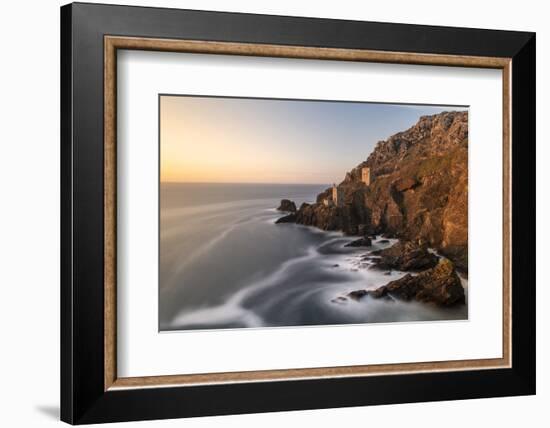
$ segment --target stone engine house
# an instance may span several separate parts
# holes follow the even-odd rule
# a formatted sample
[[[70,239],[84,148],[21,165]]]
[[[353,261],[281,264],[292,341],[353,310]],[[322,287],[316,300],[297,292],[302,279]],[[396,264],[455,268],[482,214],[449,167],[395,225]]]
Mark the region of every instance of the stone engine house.
[[[361,171],[361,180],[365,185],[369,186],[371,181],[370,167],[363,167]]]
[[[343,204],[343,191],[335,184],[333,184],[332,189],[332,201],[335,206],[342,206]]]
[[[330,197],[326,198],[322,201],[325,206],[342,206],[344,202],[343,190],[339,188],[340,187],[333,183],[332,187]],[[361,180],[366,186],[370,186],[371,181],[370,167],[363,167],[361,170]]]

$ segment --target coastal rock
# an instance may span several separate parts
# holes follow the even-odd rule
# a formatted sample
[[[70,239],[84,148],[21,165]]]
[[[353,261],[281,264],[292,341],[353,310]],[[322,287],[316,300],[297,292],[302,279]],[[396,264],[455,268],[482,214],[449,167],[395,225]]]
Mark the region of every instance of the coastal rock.
[[[415,179],[410,177],[405,177],[407,178],[402,178],[397,180],[393,185],[396,191],[401,192],[412,189],[416,186],[418,185],[418,183]]]
[[[369,291],[365,290],[356,290],[347,294],[347,296],[353,300],[357,301],[369,294]]]
[[[361,300],[362,299],[366,296],[372,295],[373,291],[363,290],[354,290],[356,291],[349,292],[346,296],[351,299],[357,301]],[[395,300],[388,294],[384,295],[377,296],[374,298],[380,298],[389,301],[393,302]]]
[[[427,246],[410,241],[401,241],[388,248],[371,252],[370,254],[380,257],[374,260],[374,266],[380,269],[386,270],[417,271],[432,268],[438,264],[438,257],[428,251]]]
[[[296,222],[304,225],[315,226],[324,230],[339,230],[341,225],[339,212],[339,208],[334,206],[326,206],[322,204],[311,204],[303,203],[300,208],[296,213]]]
[[[372,243],[371,239],[368,237],[364,237],[357,239],[343,246],[346,247],[369,247],[373,244]]]
[[[382,234],[406,240],[421,241],[453,261],[459,270],[467,272],[468,258],[468,111],[454,111],[421,117],[417,123],[406,131],[400,132],[378,143],[367,159],[345,174],[345,178],[338,186],[340,197],[337,205],[323,203],[330,195],[331,189],[327,189],[317,196],[317,203],[304,204],[296,211],[296,223],[313,226],[326,230],[339,230],[348,235],[363,235]],[[363,183],[361,176],[363,167],[369,167],[371,178],[369,186]]]
[[[288,199],[282,199],[280,203],[280,206],[276,209],[279,211],[292,212],[296,212],[296,206],[294,202]]]
[[[449,306],[465,303],[465,298],[464,289],[451,261],[447,259],[441,259],[435,268],[426,270],[415,276],[408,274],[403,277],[373,291],[365,292],[370,296],[374,298],[383,298],[388,296],[407,301],[414,300],[427,303],[434,303],[441,306]],[[358,290],[351,293],[357,293],[364,290]]]
[[[275,222],[276,224],[287,223],[295,223],[296,221],[296,214],[292,213],[291,213],[276,220]]]

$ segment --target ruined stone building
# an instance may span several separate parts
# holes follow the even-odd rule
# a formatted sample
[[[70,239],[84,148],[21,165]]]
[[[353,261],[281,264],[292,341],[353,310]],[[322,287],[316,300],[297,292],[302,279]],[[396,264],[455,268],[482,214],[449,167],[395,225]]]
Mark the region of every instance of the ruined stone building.
[[[368,167],[363,167],[361,171],[361,179],[364,184],[365,182],[365,185],[369,186],[371,181],[370,168]]]
[[[332,200],[335,206],[342,206],[343,204],[343,194],[342,189],[341,189],[335,184],[333,184],[332,189]]]

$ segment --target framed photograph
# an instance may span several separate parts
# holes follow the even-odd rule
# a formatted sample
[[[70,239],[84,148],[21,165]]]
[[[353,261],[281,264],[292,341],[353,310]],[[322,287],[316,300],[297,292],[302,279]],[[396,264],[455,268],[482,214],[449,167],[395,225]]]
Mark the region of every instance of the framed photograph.
[[[75,424],[535,394],[535,37],[533,33],[75,3],[61,8],[61,278],[61,420]]]

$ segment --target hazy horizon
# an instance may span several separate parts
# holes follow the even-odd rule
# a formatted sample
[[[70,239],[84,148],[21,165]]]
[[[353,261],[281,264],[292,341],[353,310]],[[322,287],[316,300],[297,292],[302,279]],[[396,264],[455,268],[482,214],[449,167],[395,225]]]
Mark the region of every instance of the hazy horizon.
[[[318,101],[162,95],[160,99],[160,133],[161,183],[248,184],[303,184],[322,185],[341,182],[345,173],[367,158],[378,142],[413,126],[421,116],[436,114],[444,111],[465,110],[464,106],[437,106],[336,101]]]

